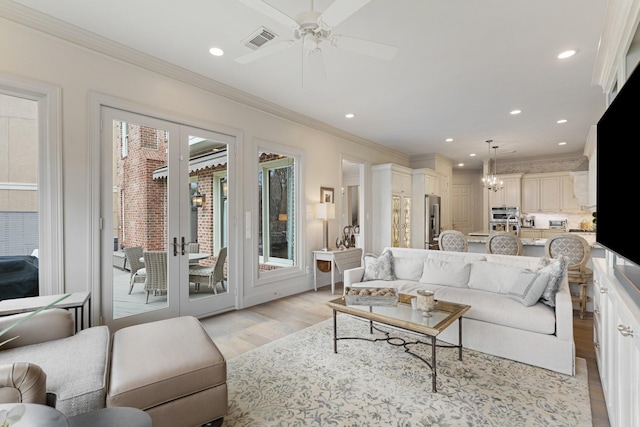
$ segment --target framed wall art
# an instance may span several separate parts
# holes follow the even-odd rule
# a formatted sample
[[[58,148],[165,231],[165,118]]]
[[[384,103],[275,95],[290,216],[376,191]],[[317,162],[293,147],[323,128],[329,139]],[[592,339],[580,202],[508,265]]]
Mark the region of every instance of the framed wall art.
[[[325,187],[321,187],[321,193],[320,202],[323,203],[334,203],[334,189],[332,188]]]

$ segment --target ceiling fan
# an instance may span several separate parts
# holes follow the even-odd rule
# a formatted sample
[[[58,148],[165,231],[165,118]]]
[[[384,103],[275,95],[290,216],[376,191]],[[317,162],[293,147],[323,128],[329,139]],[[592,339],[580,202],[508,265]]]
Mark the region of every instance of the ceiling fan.
[[[328,45],[332,47],[347,50],[385,60],[391,60],[395,55],[397,51],[396,47],[385,44],[343,35],[332,34],[333,29],[372,0],[335,0],[325,11],[321,13],[314,10],[314,1],[310,0],[311,6],[310,10],[302,12],[293,18],[261,0],[237,0],[255,10],[292,29],[294,40],[285,40],[266,45],[255,51],[235,59],[237,63],[245,64],[286,49],[293,47],[297,42],[301,42],[303,52],[311,58],[315,57],[317,61],[321,54],[321,46]]]

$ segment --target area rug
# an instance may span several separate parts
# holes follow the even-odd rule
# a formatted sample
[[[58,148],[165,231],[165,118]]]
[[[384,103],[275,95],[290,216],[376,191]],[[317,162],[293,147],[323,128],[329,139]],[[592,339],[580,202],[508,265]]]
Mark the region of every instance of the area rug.
[[[313,326],[243,354],[227,361],[228,375],[229,410],[223,426],[415,426],[592,426],[585,359],[577,358],[577,375],[573,377],[470,350],[463,349],[463,361],[458,361],[456,349],[438,349],[437,393],[431,393],[431,371],[422,361],[404,352],[403,348],[380,342],[375,343],[359,340],[343,340],[338,342],[338,354],[333,353],[333,320],[329,319]],[[370,337],[367,323],[341,313],[338,317],[339,336],[355,336]],[[421,345],[412,349],[429,360],[431,347]],[[393,331],[393,335],[416,341],[416,336]]]

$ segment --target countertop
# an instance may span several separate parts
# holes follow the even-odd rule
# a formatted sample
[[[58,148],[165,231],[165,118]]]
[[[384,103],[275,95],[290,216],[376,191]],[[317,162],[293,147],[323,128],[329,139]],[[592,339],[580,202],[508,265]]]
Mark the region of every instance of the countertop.
[[[470,232],[467,236],[468,243],[475,243],[486,244],[486,239],[490,233],[487,229],[482,231]],[[547,238],[521,238],[522,246],[545,246]],[[601,246],[595,242],[595,232],[582,231],[575,233],[586,239],[592,248],[600,248]],[[529,228],[527,229],[542,230],[546,230],[549,228]]]

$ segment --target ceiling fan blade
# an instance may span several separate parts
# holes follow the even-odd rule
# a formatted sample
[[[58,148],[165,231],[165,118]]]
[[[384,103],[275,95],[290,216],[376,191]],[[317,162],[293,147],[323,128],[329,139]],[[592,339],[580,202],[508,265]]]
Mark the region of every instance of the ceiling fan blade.
[[[235,57],[235,61],[241,64],[245,64],[256,60],[280,51],[285,50],[293,46],[295,42],[291,40],[287,40],[279,42],[273,44],[267,45],[257,50],[241,56],[236,58]]]
[[[393,46],[381,43],[347,36],[335,35],[330,38],[330,42],[331,46],[342,49],[366,55],[385,60],[392,60],[398,50],[398,48]]]
[[[236,0],[278,22],[295,30],[299,28],[298,23],[294,19],[272,6],[268,4],[261,0]]]
[[[329,30],[338,25],[354,13],[371,1],[372,0],[335,0],[320,16],[318,19],[318,24],[324,29]]]

